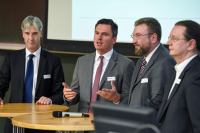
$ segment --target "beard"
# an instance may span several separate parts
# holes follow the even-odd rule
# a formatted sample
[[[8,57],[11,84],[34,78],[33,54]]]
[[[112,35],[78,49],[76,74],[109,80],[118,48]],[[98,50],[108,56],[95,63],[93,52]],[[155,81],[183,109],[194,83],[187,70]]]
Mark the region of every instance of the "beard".
[[[150,51],[151,47],[151,44],[148,45],[150,46],[145,48],[141,47],[139,48],[141,49],[135,49],[135,55],[142,56],[146,54]]]

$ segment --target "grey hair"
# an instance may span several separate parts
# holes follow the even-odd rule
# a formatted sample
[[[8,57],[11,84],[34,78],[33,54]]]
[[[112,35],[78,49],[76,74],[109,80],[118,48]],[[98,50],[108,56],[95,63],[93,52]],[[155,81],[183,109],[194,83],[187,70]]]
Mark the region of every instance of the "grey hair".
[[[36,28],[38,32],[42,32],[43,26],[42,22],[41,21],[38,17],[36,17],[29,15],[31,16],[27,16],[23,21],[21,25],[21,28],[23,32],[25,29],[29,29],[32,24],[35,28]]]

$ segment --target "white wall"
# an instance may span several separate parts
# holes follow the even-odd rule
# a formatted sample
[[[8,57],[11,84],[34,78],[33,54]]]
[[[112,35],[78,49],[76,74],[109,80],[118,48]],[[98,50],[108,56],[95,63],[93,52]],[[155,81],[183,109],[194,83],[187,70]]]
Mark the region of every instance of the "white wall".
[[[131,42],[132,40],[130,36],[134,28],[134,21],[142,17],[153,17],[157,19],[161,23],[162,29],[162,35],[161,42],[165,44],[172,28],[176,22],[182,20],[191,19],[199,23],[200,23],[200,16],[199,14],[200,10],[199,6],[200,2],[199,0],[49,0],[50,7],[49,12],[48,39],[75,40],[93,40],[94,31],[94,27],[97,21],[102,18],[110,18],[114,20],[118,24],[119,28],[118,38],[118,42]]]

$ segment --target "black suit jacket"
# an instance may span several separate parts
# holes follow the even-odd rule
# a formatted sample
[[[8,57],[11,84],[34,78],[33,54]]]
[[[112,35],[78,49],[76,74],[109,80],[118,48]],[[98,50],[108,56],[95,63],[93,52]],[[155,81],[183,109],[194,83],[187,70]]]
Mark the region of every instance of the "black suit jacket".
[[[62,83],[64,80],[64,76],[61,62],[59,57],[54,54],[53,54],[42,49],[41,50],[39,65],[38,72],[36,88],[35,101],[36,102],[42,95],[51,99],[53,104],[62,104],[63,102],[63,91]],[[7,55],[0,71],[0,96],[2,99],[5,95],[5,92],[8,90],[10,81],[11,81],[11,94],[9,102],[12,103],[23,103],[24,93],[25,70],[25,49],[23,49],[11,53]],[[49,75],[50,73],[51,77],[52,78],[44,78],[44,75]]]
[[[198,56],[197,56],[189,62],[189,63],[185,68],[179,77],[180,81],[180,84],[176,83],[172,92],[168,100],[168,97],[169,93],[175,78],[175,72],[172,76],[165,89],[165,91],[162,103],[159,110],[157,118],[159,123],[160,127],[162,133],[199,133],[200,131],[200,57]]]

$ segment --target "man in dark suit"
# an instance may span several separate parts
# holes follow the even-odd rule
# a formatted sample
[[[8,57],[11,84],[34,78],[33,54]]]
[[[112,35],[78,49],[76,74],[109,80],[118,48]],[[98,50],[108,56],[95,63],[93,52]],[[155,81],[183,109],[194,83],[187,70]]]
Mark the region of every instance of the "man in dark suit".
[[[177,63],[175,67],[176,72],[171,77],[167,85],[166,86],[164,95],[162,103],[158,112],[158,116],[157,116],[160,128],[162,133],[200,133],[200,111],[199,113],[200,107],[200,57],[197,55],[200,50],[200,25],[194,21],[186,20],[184,21],[180,21],[176,23],[171,32],[169,39],[167,43],[169,45],[170,55],[173,56]]]
[[[94,45],[96,49],[96,52],[80,57],[77,61],[77,63],[74,71],[73,80],[71,84],[70,89],[64,82],[63,85],[64,87],[63,92],[66,99],[67,105],[75,104],[79,102],[79,112],[91,112],[91,103],[97,100],[102,102],[119,103],[122,98],[128,96],[130,85],[132,75],[134,67],[134,63],[129,59],[119,54],[114,50],[113,51],[113,46],[116,42],[117,38],[118,26],[110,19],[102,19],[97,22],[95,28],[94,41]],[[101,62],[100,57],[103,56],[103,61],[102,59],[103,64],[101,73],[99,78],[100,78],[97,89],[95,91],[94,87],[96,84],[96,73]],[[111,84],[116,86],[116,88],[112,89]],[[93,100],[93,96],[98,97]],[[109,88],[105,90],[101,89],[103,88]],[[110,90],[109,92],[106,90]]]
[[[16,51],[9,54],[5,59],[5,61],[0,71],[0,104],[3,104],[3,99],[7,90],[8,90],[10,81],[11,81],[11,94],[9,102],[12,103],[22,103],[27,102],[25,103],[48,104],[62,104],[63,102],[62,82],[64,81],[64,76],[61,62],[59,57],[53,54],[42,49],[40,45],[40,40],[42,37],[42,31],[43,27],[42,23],[39,18],[31,16],[27,16],[23,21],[21,26],[23,38],[24,38],[26,48],[21,50]],[[33,55],[32,61],[33,65],[32,74],[33,72],[32,81],[30,84],[31,88],[29,97],[31,97],[28,102],[26,98],[28,96],[26,82],[27,84],[27,78],[29,59]],[[12,125],[11,127],[7,126],[5,131],[6,133],[12,130]]]
[[[135,27],[132,35],[134,46],[135,44],[135,54],[141,56],[139,60],[138,60],[134,70],[130,88],[129,99],[126,98],[121,101],[125,103],[128,99],[128,104],[129,104],[134,107],[139,106],[151,107],[156,109],[156,111],[159,107],[162,100],[163,93],[163,89],[168,80],[168,79],[170,75],[173,71],[173,67],[175,63],[174,59],[169,55],[169,51],[161,44],[160,45],[161,33],[161,27],[159,23],[156,19],[152,18],[141,18],[135,22]]]

